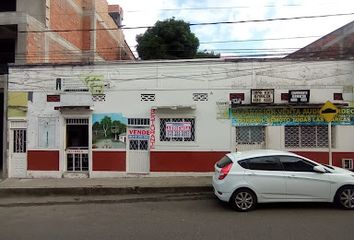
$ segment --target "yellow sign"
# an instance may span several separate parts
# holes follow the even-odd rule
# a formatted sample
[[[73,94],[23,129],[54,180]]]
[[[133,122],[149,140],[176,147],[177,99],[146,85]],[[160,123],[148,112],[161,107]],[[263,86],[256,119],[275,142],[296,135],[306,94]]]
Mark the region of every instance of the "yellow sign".
[[[328,122],[332,122],[335,117],[339,112],[339,110],[334,104],[329,101],[327,101],[322,107],[320,110],[320,114],[323,119]]]

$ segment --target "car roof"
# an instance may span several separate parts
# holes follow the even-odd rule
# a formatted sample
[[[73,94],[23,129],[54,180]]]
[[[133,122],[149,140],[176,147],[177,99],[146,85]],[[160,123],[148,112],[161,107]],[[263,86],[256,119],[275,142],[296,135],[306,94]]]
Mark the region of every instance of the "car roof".
[[[297,156],[298,158],[298,155],[287,151],[276,150],[268,149],[258,149],[254,150],[243,151],[228,153],[227,156],[234,161],[238,161],[244,159],[259,157],[263,156],[282,155],[293,156]]]

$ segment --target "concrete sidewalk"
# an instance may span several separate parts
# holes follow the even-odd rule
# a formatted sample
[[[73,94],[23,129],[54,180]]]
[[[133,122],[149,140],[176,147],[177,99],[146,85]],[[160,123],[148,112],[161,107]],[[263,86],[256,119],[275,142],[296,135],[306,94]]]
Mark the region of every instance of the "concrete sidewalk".
[[[137,176],[135,177],[107,178],[71,178],[49,179],[6,179],[0,180],[0,197],[38,196],[48,196],[59,195],[66,196],[79,195],[83,196],[96,195],[109,195],[126,194],[147,193],[151,193],[155,194],[160,193],[182,193],[205,192],[212,192],[211,176],[173,176],[155,177]]]

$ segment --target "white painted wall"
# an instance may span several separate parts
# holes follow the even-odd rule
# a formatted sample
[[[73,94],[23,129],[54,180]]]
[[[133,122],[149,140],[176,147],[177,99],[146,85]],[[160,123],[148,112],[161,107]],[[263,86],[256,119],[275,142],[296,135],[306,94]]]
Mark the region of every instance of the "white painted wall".
[[[151,107],[176,105],[195,106],[195,110],[165,110],[158,108],[156,117],[196,117],[196,142],[159,142],[159,120],[156,121],[156,151],[168,150],[181,151],[225,151],[234,150],[234,134],[229,120],[216,118],[216,101],[228,101],[229,93],[244,92],[245,96],[244,104],[250,104],[250,88],[270,88],[275,89],[275,103],[287,103],[279,98],[282,93],[287,93],[289,89],[310,89],[310,103],[323,103],[328,100],[333,100],[333,93],[343,93],[343,87],[354,86],[354,61],[324,61],[306,62],[286,61],[228,62],[218,60],[210,60],[194,61],[177,61],[122,63],[101,64],[85,66],[64,65],[60,66],[10,66],[9,83],[9,90],[33,91],[33,103],[29,103],[28,119],[29,123],[28,148],[36,148],[37,131],[36,120],[39,115],[59,117],[62,115],[53,107],[70,102],[74,105],[92,105],[95,113],[122,113],[129,118],[149,118]],[[82,84],[80,78],[87,75],[102,75],[107,86],[105,90],[107,100],[103,102],[92,102],[89,93],[76,93],[56,92],[55,87],[55,79],[59,77],[77,84]],[[337,140],[335,151],[354,151],[352,137],[354,133],[354,126],[338,126],[336,130]],[[266,127],[266,148],[284,149],[284,127]],[[192,93],[208,93],[209,100],[205,102],[193,102]],[[46,103],[46,94],[61,94],[62,103]],[[156,94],[156,100],[152,102],[142,102],[139,95],[145,93]],[[61,140],[64,136],[58,136]]]

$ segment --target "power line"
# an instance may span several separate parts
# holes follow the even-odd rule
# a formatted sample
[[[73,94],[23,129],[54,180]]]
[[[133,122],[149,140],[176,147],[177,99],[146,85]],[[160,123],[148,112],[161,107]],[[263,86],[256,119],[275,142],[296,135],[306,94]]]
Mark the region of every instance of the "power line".
[[[253,6],[245,6],[247,5],[241,6],[232,6],[212,7],[195,7],[175,8],[165,8],[149,10],[127,10],[124,12],[136,13],[140,12],[153,11],[160,11],[158,12],[164,11],[168,12],[173,11],[191,11],[210,10],[221,10],[240,9],[248,9],[253,8],[251,9],[258,8],[266,8],[285,7],[300,7],[305,5],[299,4],[284,4],[282,5],[273,5]]]
[[[270,38],[258,39],[254,39],[236,40],[232,40],[218,41],[214,41],[200,42],[200,44],[206,44],[223,43],[241,42],[253,42],[266,41],[270,41],[287,40],[301,39],[310,38],[317,38],[322,36],[294,36],[296,37],[292,37],[274,38]],[[130,45],[129,47],[131,47]]]
[[[207,50],[218,53],[218,51],[222,51],[225,53],[233,53],[238,55],[238,57],[278,57],[283,56],[283,57],[296,52],[292,51],[299,48],[230,48],[228,49],[211,49]],[[16,60],[26,60],[29,58],[33,58],[40,63],[39,61],[44,62],[46,58],[50,61],[71,61],[82,62],[82,60],[79,61],[80,57],[86,57],[77,51],[71,52],[62,53],[55,51],[49,53],[58,54],[48,57],[41,53],[23,54],[25,53],[16,54]],[[339,52],[332,49],[327,49],[323,50],[317,50],[307,51],[305,55],[310,56],[314,54],[321,54],[326,56],[341,57],[350,56],[348,50],[343,52]],[[96,55],[103,57],[106,53],[106,55],[110,54],[108,57],[116,56],[110,51],[93,51],[93,50],[89,52]],[[7,54],[4,53],[0,53],[0,57]],[[108,60],[109,61],[119,61],[119,58],[115,60]],[[170,52],[178,52],[179,50],[172,51]],[[106,61],[106,60],[103,60],[99,62]],[[113,50],[110,47],[109,50]],[[120,60],[123,60],[123,56],[122,58]],[[75,61],[75,57],[77,58]]]
[[[304,16],[275,18],[259,19],[246,20],[234,21],[219,21],[215,22],[195,23],[189,23],[189,26],[201,26],[210,25],[231,24],[254,23],[266,22],[279,21],[285,21],[305,19],[322,18],[332,17],[347,16],[354,15],[354,13],[339,13],[335,14],[315,15]],[[126,30],[139,29],[144,29],[152,27],[153,26],[142,26],[130,27],[122,26],[124,27],[116,28],[118,27],[110,28],[90,28],[84,29],[80,28],[76,29],[61,29],[39,30],[31,30],[19,31],[19,33],[36,33],[53,32],[57,33],[58,32],[76,32],[85,31],[116,30],[122,29]]]

